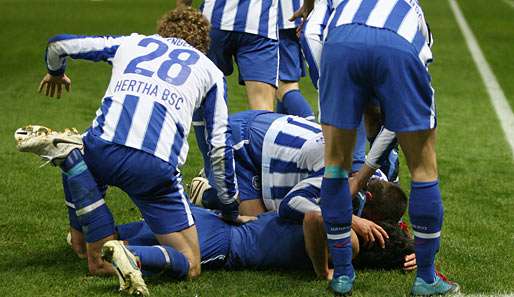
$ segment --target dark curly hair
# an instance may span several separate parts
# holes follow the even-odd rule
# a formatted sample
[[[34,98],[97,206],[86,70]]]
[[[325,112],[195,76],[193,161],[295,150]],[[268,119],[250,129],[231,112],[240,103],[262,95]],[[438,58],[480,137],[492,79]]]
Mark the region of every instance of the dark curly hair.
[[[362,214],[362,217],[372,221],[393,221],[398,222],[406,211],[407,205],[407,196],[400,187],[392,183],[378,180],[373,180],[368,183],[367,189],[372,195],[372,197],[366,200]]]
[[[182,6],[180,7],[169,11],[160,18],[157,25],[157,33],[164,38],[173,37],[182,39],[205,54],[209,47],[210,39],[209,37],[210,25],[207,19],[196,9],[186,6]]]
[[[359,244],[361,248],[359,253],[353,261],[354,267],[372,269],[402,269],[405,261],[405,256],[414,253],[414,241],[402,230],[397,222],[385,221],[377,222],[387,233],[389,237],[385,242],[385,249],[375,244],[368,248],[364,248],[364,240],[359,237]]]

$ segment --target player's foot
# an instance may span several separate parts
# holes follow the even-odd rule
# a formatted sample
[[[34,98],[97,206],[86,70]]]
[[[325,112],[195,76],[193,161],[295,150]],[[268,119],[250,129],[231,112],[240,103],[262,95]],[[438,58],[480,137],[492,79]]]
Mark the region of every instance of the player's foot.
[[[333,279],[330,283],[330,287],[332,290],[335,296],[351,296],[353,284],[355,279],[355,275],[351,278],[345,275],[342,275],[338,277]]]
[[[118,276],[120,283],[120,291],[123,291],[135,296],[149,296],[149,292],[143,279],[142,274],[137,264],[136,258],[125,246],[122,241],[112,240],[105,243],[102,248],[102,259],[112,264]]]
[[[434,282],[430,284],[425,282],[422,278],[417,277],[411,290],[411,296],[430,296],[447,295],[447,296],[459,293],[460,291],[460,286],[456,283],[450,281],[443,275],[439,273],[436,273],[435,280]]]
[[[207,179],[202,177],[196,177],[192,179],[189,189],[189,193],[190,197],[192,203],[198,206],[203,206],[202,203],[202,198],[205,191],[211,188]]]
[[[77,149],[82,150],[83,146],[82,137],[75,129],[67,129],[63,132],[54,131],[47,127],[36,125],[30,125],[16,130],[14,136],[18,151],[23,152],[32,152],[56,166],[60,165],[73,149]]]

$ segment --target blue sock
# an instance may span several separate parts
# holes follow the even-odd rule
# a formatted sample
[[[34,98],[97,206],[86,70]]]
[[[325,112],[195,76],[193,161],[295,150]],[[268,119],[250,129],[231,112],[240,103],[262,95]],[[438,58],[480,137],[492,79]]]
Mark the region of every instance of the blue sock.
[[[417,277],[421,278],[428,283],[433,283],[435,279],[435,268],[434,264],[435,256],[438,251],[440,243],[440,233],[443,221],[443,206],[439,187],[438,180],[430,182],[412,182],[409,204],[409,216],[414,230],[415,242],[415,248],[417,267]]]
[[[283,102],[279,100],[277,100],[276,109],[276,113],[285,114],[287,114],[287,111],[286,110]]]
[[[189,270],[189,263],[186,257],[181,253],[169,246],[130,246],[126,247],[135,255],[138,257],[141,263],[141,270],[146,275],[151,275],[157,273],[165,272],[175,278],[182,278],[186,277]]]
[[[66,178],[67,190],[74,208],[77,220],[81,227],[85,237],[86,242],[90,243],[97,241],[115,233],[114,219],[103,198],[103,194],[100,190],[95,180],[81,156],[79,150],[73,150],[63,163],[61,167],[63,174]]]
[[[314,120],[314,114],[308,102],[303,96],[299,90],[292,90],[283,95],[282,101],[285,110],[287,114],[299,116],[310,120]]]
[[[320,205],[327,233],[327,239],[334,267],[334,278],[345,275],[351,278],[354,276],[352,261],[351,225],[352,219],[352,201],[349,188],[348,177],[341,177],[329,178],[324,176],[321,187],[321,200]]]
[[[62,174],[62,181],[64,194],[65,198],[65,202],[67,206],[69,222],[71,227],[75,229],[75,230],[82,231],[82,227],[79,221],[75,211],[75,207],[73,203],[73,198],[69,188],[67,177],[65,174]]]

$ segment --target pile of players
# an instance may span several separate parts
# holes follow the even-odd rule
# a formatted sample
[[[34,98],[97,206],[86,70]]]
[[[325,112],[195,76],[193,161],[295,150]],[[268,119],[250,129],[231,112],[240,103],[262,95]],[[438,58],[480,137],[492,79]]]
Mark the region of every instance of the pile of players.
[[[457,293],[460,287],[437,274],[434,266],[443,219],[443,208],[438,184],[435,151],[435,104],[427,67],[431,59],[432,38],[421,9],[415,0],[381,0],[305,1],[302,6],[298,1],[205,0],[200,12],[179,1],[178,8],[165,14],[159,21],[156,35],[103,36],[57,35],[49,40],[45,58],[48,72],[39,86],[49,96],[60,96],[64,87],[68,92],[72,82],[65,74],[67,57],[107,62],[113,65],[111,79],[91,127],[82,136],[73,131],[56,132],[42,126],[29,126],[16,130],[15,137],[19,151],[33,152],[61,168],[70,224],[70,241],[75,253],[87,259],[90,272],[96,274],[118,274],[121,290],[137,295],[149,295],[143,276],[158,273],[176,278],[194,278],[200,275],[202,267],[283,267],[313,267],[316,274],[329,280],[331,288],[336,295],[350,295],[356,277],[352,263],[366,267],[416,269],[417,276],[411,291],[412,295],[442,295]],[[116,226],[104,199],[106,186],[115,186],[127,193],[139,209],[145,221]],[[183,186],[180,168],[185,164],[188,151],[187,137],[192,124],[204,161],[204,178],[194,178],[188,196]],[[233,58],[238,66],[241,83],[245,84],[250,107],[255,110],[228,115],[226,78],[233,70]],[[398,172],[396,138],[404,152],[412,179],[408,213],[414,230],[414,241],[398,225],[407,207],[407,197],[395,183]],[[308,62],[311,77],[320,94],[320,125],[314,122],[312,110],[299,91],[298,81],[303,74],[302,50]],[[364,159],[367,134],[373,145]],[[278,97],[277,113],[272,112],[274,97]],[[217,211],[191,206],[189,197],[197,204]]]

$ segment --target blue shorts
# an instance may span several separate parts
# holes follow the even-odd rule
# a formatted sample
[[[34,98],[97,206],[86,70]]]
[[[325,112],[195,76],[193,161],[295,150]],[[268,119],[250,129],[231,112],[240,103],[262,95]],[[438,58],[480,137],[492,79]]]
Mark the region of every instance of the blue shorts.
[[[279,218],[276,212],[272,211],[260,215],[257,220],[235,227],[231,228],[230,254],[225,265],[226,268],[242,268],[247,267],[258,268],[280,268],[289,269],[310,268],[312,265],[305,249],[303,229],[302,225],[298,224]]]
[[[295,28],[291,29],[285,29],[279,30],[279,51],[280,55],[279,64],[279,78],[281,81],[292,82],[296,82],[300,80],[300,78],[305,76],[305,67],[298,37],[297,37]]]
[[[320,115],[321,123],[344,129],[352,129],[357,127],[361,119],[364,107],[374,96],[378,99],[384,118],[384,126],[391,131],[400,132],[418,131],[436,128],[436,117],[434,97],[434,93],[430,83],[432,78],[416,53],[415,47],[399,35],[389,30],[374,28],[363,25],[351,24],[334,28],[329,33],[325,41],[321,59],[320,94]]]
[[[264,137],[269,127],[274,120],[283,116],[269,111],[258,111],[250,110],[237,113],[229,116],[229,120],[232,131],[232,137],[234,148],[235,167],[239,192],[240,201],[259,199],[262,197],[261,184],[262,149],[263,145]]]
[[[194,206],[192,206],[191,210],[195,220],[198,236],[202,266],[218,267],[224,264],[229,251],[231,231],[232,226],[224,222],[215,212]],[[128,241],[128,245],[139,246],[148,246],[159,245],[159,243],[146,223],[141,221],[120,225],[116,227],[119,240]]]
[[[89,133],[83,138],[84,146],[84,159],[90,171],[100,185],[109,185],[118,187],[128,194],[139,209],[144,219],[155,234],[166,234],[180,231],[195,224],[191,212],[188,199],[181,184],[181,178],[177,170],[170,164],[148,153],[132,148],[108,142]]]
[[[211,28],[210,36],[211,42],[209,50],[207,55],[223,72],[227,76],[233,73],[233,57],[238,66],[239,74],[239,83],[244,85],[244,81],[257,81],[266,83],[276,87],[278,83],[278,68],[279,42],[265,37],[248,33],[227,31]]]

